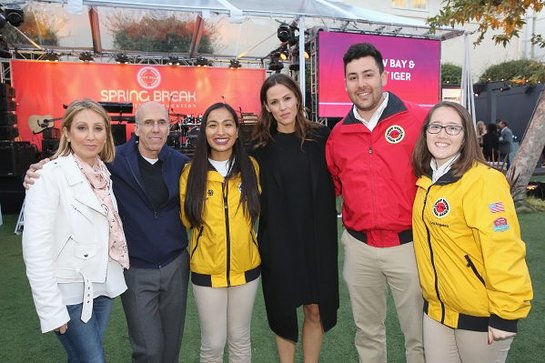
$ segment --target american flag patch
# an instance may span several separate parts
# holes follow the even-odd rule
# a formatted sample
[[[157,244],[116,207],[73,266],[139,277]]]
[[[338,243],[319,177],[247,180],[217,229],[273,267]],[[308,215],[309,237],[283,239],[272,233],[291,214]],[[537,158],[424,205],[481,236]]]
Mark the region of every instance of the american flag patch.
[[[495,202],[497,203],[493,203],[489,204],[489,209],[491,213],[505,212],[503,211],[505,211],[504,207],[503,202]]]

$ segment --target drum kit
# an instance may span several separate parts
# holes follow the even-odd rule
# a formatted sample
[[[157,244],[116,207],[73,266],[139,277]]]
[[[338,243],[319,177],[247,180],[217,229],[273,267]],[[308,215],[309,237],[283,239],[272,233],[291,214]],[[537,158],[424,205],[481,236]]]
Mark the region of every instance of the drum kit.
[[[173,148],[181,151],[189,156],[193,155],[199,135],[202,121],[202,115],[188,115],[177,113],[169,113],[170,123],[169,135],[166,143]],[[240,136],[243,142],[244,146],[249,146],[251,139],[251,132],[253,128],[257,123],[257,116],[253,113],[247,113],[241,112],[240,118],[241,124]]]
[[[196,146],[197,139],[199,135],[202,119],[202,115],[195,116],[193,115],[187,115],[175,113],[169,114],[170,120],[170,126],[169,135],[167,140],[167,144],[172,147],[179,150],[194,149]]]

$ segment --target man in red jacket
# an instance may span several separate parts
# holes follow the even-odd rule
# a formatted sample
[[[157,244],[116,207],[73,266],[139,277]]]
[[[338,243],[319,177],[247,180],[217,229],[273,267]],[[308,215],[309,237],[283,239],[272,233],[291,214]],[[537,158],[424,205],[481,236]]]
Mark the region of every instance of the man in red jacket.
[[[413,200],[416,192],[416,180],[411,165],[412,151],[426,115],[426,110],[408,102],[403,101],[392,93],[382,91],[388,77],[384,69],[381,53],[370,43],[353,44],[344,56],[346,90],[354,105],[346,117],[333,128],[326,147],[327,164],[333,178],[337,194],[343,197],[343,222],[345,229],[341,238],[345,249],[344,276],[349,292],[356,328],[355,344],[361,361],[387,363],[385,322],[386,310],[386,290],[389,285],[395,304],[404,338],[407,363],[424,362],[422,339],[422,319],[423,303],[412,242],[411,217]]]

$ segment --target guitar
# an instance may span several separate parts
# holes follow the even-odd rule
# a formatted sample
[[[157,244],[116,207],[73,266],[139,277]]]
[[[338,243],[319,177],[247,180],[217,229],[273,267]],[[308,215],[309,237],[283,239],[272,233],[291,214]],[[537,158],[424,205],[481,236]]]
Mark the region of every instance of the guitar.
[[[50,115],[32,115],[28,117],[27,123],[33,134],[37,134],[43,132],[45,129],[54,127],[54,122],[62,119],[62,117],[54,118]]]

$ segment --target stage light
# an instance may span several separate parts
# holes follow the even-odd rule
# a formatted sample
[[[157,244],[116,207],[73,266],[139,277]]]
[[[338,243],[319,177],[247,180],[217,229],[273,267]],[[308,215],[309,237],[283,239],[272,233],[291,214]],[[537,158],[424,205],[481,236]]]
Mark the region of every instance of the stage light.
[[[44,54],[42,59],[49,62],[58,62],[59,60],[59,54],[51,50],[49,50]]]
[[[241,65],[238,59],[234,58],[235,59],[231,59],[230,62],[229,68],[232,69],[236,69],[241,68]]]
[[[94,62],[93,54],[90,52],[85,51],[87,52],[82,52],[79,56],[79,60],[83,62]]]
[[[292,49],[292,56],[294,57],[298,57],[299,55],[299,47],[297,46]],[[309,59],[310,57],[309,53],[308,52],[306,47],[305,46],[304,57],[305,59]]]
[[[13,5],[8,5],[4,7],[4,15],[6,19],[9,23],[15,27],[17,27],[21,25],[24,21],[24,14],[22,9],[18,5],[12,4]]]
[[[277,31],[277,35],[278,39],[282,42],[286,42],[292,37],[293,33],[292,29],[289,26],[289,25],[283,22],[284,23],[281,23]]]
[[[129,58],[126,53],[117,53],[115,57],[115,62],[118,64],[128,64],[129,62]]]
[[[270,61],[268,69],[276,72],[277,73],[278,73],[283,69],[284,65],[282,61],[280,61],[280,57],[279,53],[275,53],[270,56]]]
[[[300,66],[299,63],[296,63],[289,65],[289,70],[292,71],[298,71],[300,70]]]
[[[197,57],[194,63],[197,66],[211,66],[212,64],[213,63],[206,58],[201,56],[200,56],[198,57]]]
[[[180,61],[179,57],[175,56],[169,56],[167,64],[170,65],[180,65],[181,62]]]

